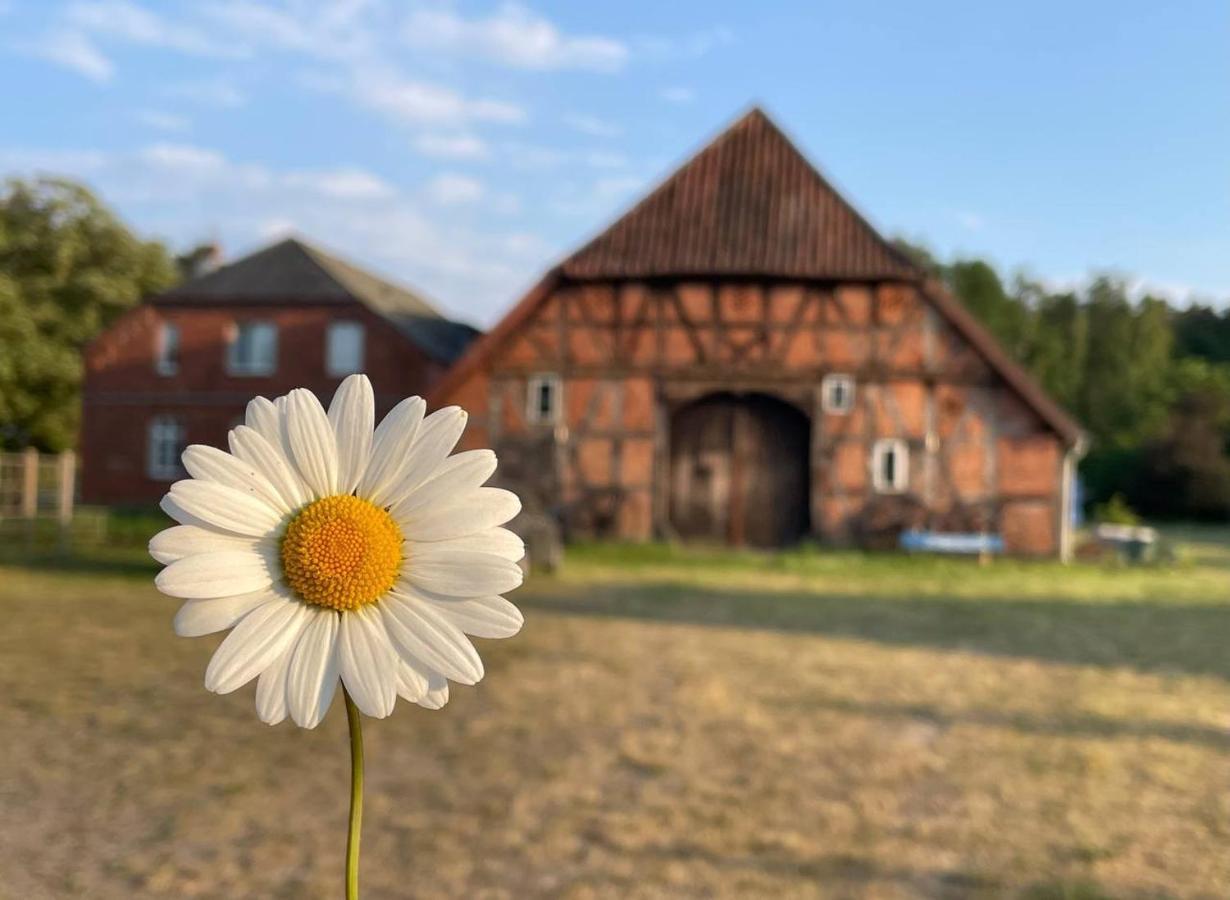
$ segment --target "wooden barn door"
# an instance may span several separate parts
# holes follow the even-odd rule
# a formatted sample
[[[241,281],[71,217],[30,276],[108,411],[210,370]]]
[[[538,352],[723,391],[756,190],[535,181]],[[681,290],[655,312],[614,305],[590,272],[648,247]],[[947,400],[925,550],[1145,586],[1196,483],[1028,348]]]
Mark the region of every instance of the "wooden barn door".
[[[765,547],[791,544],[807,533],[809,517],[809,424],[806,416],[787,404],[767,396],[715,394],[685,406],[671,420],[670,513],[672,527],[683,539]]]

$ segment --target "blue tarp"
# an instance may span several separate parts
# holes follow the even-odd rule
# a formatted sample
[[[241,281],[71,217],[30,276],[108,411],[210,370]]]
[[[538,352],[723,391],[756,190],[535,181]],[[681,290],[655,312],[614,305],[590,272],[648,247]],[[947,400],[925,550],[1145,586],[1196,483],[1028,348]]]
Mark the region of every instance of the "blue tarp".
[[[1004,545],[1000,535],[976,533],[945,533],[916,530],[907,530],[900,535],[900,545],[904,550],[944,553],[978,554],[983,553],[1002,553]]]

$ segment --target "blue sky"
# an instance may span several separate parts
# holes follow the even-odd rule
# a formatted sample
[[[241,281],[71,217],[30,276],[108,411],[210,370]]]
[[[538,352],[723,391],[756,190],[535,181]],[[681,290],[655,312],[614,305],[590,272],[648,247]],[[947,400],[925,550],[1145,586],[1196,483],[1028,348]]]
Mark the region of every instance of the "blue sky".
[[[882,231],[922,240],[944,255],[969,252],[1063,285],[1109,269],[1181,300],[1193,294],[1223,302],[1230,297],[1230,9],[1224,0],[1200,2],[791,2],[457,3],[432,0],[223,0],[199,3],[146,0],[0,0],[0,175],[55,172],[86,180],[140,232],[181,247],[212,237],[233,257],[293,230],[419,288],[452,313],[489,325],[546,265],[587,238],[754,101],[763,105],[833,181]]]

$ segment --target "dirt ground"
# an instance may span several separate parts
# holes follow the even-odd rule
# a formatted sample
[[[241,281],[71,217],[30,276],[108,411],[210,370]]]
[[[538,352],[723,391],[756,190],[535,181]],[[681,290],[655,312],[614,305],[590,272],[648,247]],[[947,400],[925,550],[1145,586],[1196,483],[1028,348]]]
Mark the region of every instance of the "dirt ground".
[[[442,713],[400,706],[391,720],[367,722],[368,787],[363,850],[364,898],[1000,898],[1230,898],[1230,569],[1202,560],[1158,575],[958,564],[640,558],[581,551],[561,577],[535,580],[514,598],[525,604],[527,628],[514,640],[480,643],[489,675],[477,688],[459,687]],[[179,640],[169,630],[175,603],[154,593],[147,568],[136,562],[54,568],[0,567],[0,897],[22,900],[55,897],[331,898],[340,896],[348,766],[344,713],[338,702],[317,731],[264,726],[255,718],[251,686],[225,698],[205,693],[200,681],[215,639]]]

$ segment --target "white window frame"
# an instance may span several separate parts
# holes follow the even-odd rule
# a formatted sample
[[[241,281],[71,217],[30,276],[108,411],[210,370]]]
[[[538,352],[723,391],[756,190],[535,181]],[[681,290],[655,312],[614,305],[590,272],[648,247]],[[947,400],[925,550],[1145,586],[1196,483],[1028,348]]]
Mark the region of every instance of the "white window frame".
[[[527,382],[526,419],[531,424],[555,424],[560,421],[562,409],[562,381],[557,373],[539,373],[530,377]],[[543,387],[549,387],[551,392],[551,409],[544,413],[541,408],[540,397]]]
[[[831,373],[823,377],[821,383],[821,400],[822,410],[826,413],[838,415],[847,415],[853,410],[855,395],[855,380],[853,376],[845,373]],[[845,404],[837,404],[833,393],[839,388],[844,389],[845,397]]]
[[[175,323],[164,321],[159,324],[156,338],[154,371],[161,376],[173,376],[179,372],[181,349],[181,333],[179,327]]]
[[[883,494],[899,494],[907,490],[909,483],[909,445],[905,440],[898,438],[884,438],[876,441],[873,446],[871,457],[871,470],[872,484],[876,492]],[[894,456],[893,477],[891,483],[884,479],[884,459],[891,452]]]
[[[328,375],[338,377],[362,372],[364,370],[366,347],[366,336],[364,323],[353,320],[341,320],[328,323],[326,331],[325,368]],[[351,366],[350,361],[337,359],[340,354],[335,347],[335,335],[339,336],[345,333],[357,334],[357,357]]]
[[[225,363],[227,374],[239,376],[265,376],[273,374],[277,367],[279,333],[275,322],[264,320],[247,320],[232,323],[227,338]],[[269,328],[272,338],[270,342],[271,358],[266,361],[243,361],[236,357],[241,331],[245,328]]]
[[[182,421],[172,416],[156,416],[149,421],[147,428],[146,471],[149,478],[161,481],[174,481],[184,474],[181,457],[185,442],[185,430]],[[168,442],[172,444],[172,449],[168,457],[165,446]]]

